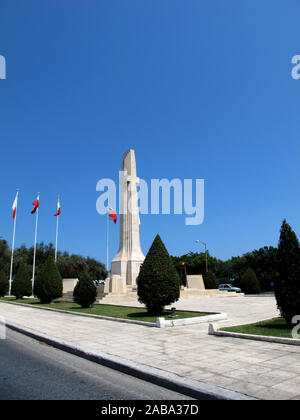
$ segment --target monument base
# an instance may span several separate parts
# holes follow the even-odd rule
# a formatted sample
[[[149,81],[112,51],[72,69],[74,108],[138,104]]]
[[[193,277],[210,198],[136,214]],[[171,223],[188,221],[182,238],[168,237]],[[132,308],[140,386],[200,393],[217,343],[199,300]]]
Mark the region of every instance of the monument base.
[[[111,263],[111,270],[112,278],[115,276],[119,276],[125,279],[125,284],[135,286],[136,284],[137,278],[139,274],[140,268],[144,260],[144,256],[143,258],[131,260],[122,260],[114,259]]]
[[[107,304],[122,305],[128,303],[134,302],[138,302],[137,290],[137,286],[126,286],[124,292],[124,288],[118,288],[118,284],[110,284],[116,282],[114,279],[108,279],[109,281],[105,287],[107,291],[104,291],[104,298],[98,298],[97,302],[103,304]],[[180,291],[180,299],[184,299],[223,298],[243,298],[245,294],[241,293],[230,293],[226,291],[220,291],[217,289],[203,290],[196,288],[190,288],[182,287]],[[110,292],[107,290],[114,290],[114,292]]]
[[[105,294],[125,294],[127,289],[126,288],[126,279],[123,278],[119,275],[113,274],[111,278],[107,278],[105,282],[105,286],[104,291]]]
[[[98,299],[98,303],[105,304],[121,304],[125,302],[132,301],[138,301],[137,292],[137,287],[135,286],[126,285],[125,279],[123,279],[119,276],[112,275],[112,278],[108,278],[105,283],[104,294],[102,298]]]
[[[182,288],[180,292],[180,299],[184,299],[203,298],[239,298],[244,297],[244,293],[239,293],[223,291],[219,291],[218,289],[206,289],[202,290],[194,288]]]

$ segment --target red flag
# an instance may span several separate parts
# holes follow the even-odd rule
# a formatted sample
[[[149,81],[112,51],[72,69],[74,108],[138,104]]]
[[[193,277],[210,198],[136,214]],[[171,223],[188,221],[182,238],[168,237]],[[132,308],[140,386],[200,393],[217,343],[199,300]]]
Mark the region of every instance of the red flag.
[[[36,212],[39,207],[39,196],[38,194],[37,199],[31,204],[35,207],[34,208],[31,212],[31,214],[37,213]]]
[[[13,212],[13,216],[12,216],[14,220],[16,217],[17,206],[18,200],[18,192],[17,192],[12,208]]]
[[[118,218],[115,212],[112,208],[107,209],[109,210],[109,217],[115,222],[113,223],[117,223]]]
[[[57,208],[57,212],[53,215],[55,216],[59,216],[61,213],[60,202],[58,198]]]

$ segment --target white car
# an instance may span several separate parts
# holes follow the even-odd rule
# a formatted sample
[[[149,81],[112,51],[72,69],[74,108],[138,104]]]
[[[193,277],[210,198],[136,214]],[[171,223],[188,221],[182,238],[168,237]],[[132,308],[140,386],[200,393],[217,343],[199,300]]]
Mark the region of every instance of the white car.
[[[219,290],[221,291],[225,291],[232,292],[241,293],[241,289],[233,286],[230,284],[222,284],[219,286]]]

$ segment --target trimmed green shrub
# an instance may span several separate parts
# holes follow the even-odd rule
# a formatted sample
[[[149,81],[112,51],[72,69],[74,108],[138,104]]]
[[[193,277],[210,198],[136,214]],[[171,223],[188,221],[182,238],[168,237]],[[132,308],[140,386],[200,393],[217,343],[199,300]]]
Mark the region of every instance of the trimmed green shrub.
[[[32,283],[28,270],[27,266],[23,263],[19,268],[12,284],[11,294],[17,298],[15,299],[21,299],[25,296],[30,296],[32,293]]]
[[[3,297],[8,293],[9,289],[9,282],[6,276],[4,271],[2,270],[0,270],[0,297]]]
[[[208,272],[203,275],[203,278],[206,290],[207,289],[217,289],[219,288],[219,284],[217,280],[216,276],[210,269]]]
[[[297,236],[285,220],[284,220],[282,224],[277,254],[277,275],[275,281],[275,293],[277,304],[282,316],[290,326],[292,322],[292,318],[296,315],[300,315],[300,255],[299,242]]]
[[[161,315],[165,306],[171,304],[179,299],[181,282],[179,276],[167,251],[159,235],[157,235],[141,267],[137,283],[137,291],[139,302],[144,303],[150,315]]]
[[[74,301],[82,306],[82,308],[88,308],[92,306],[96,299],[97,295],[97,289],[94,284],[88,272],[84,270],[79,276],[79,280],[77,284],[74,289],[73,295]]]
[[[244,274],[241,279],[240,285],[242,290],[245,294],[256,294],[260,293],[260,284],[254,271],[250,268],[248,268],[246,272]]]
[[[39,299],[41,303],[51,303],[53,299],[56,299],[62,297],[63,286],[62,285],[62,279],[54,260],[53,257],[49,256],[41,268],[37,275],[37,276],[34,288],[34,293]]]

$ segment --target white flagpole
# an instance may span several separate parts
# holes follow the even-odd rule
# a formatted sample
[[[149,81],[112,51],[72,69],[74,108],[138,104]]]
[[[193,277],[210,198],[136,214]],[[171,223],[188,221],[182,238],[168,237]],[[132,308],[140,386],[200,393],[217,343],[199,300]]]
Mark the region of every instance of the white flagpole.
[[[57,216],[56,231],[56,240],[55,255],[55,264],[57,261],[57,255],[58,239],[58,228],[59,220],[59,216]]]
[[[14,252],[15,240],[16,221],[17,219],[17,211],[18,201],[16,201],[16,212],[14,220],[13,236],[12,245],[11,263],[10,267],[10,271],[9,288],[9,296],[11,296],[12,279],[13,263]],[[17,195],[16,200],[18,200],[18,196],[19,190],[17,190]]]
[[[36,250],[37,236],[38,222],[38,218],[39,208],[37,208],[36,213],[36,218],[35,233],[34,250],[33,267],[32,284],[32,295],[34,295],[34,290],[35,274],[36,256]],[[38,199],[39,197],[39,192],[38,194]]]
[[[55,253],[55,263],[57,262],[57,258],[58,244],[58,233],[59,219],[59,215],[55,216],[57,217],[56,230],[56,238]],[[60,203],[60,200],[58,196],[58,203]],[[58,212],[58,207],[57,210]]]
[[[107,265],[106,263],[107,272],[109,272],[109,252],[108,254],[109,246],[109,213],[107,213],[107,222],[106,243],[107,251],[106,249],[107,253],[106,251],[107,257]]]

